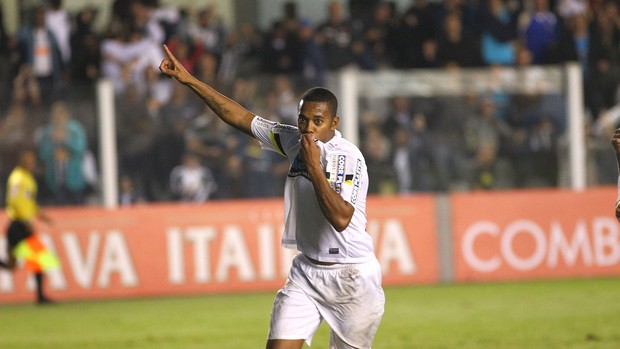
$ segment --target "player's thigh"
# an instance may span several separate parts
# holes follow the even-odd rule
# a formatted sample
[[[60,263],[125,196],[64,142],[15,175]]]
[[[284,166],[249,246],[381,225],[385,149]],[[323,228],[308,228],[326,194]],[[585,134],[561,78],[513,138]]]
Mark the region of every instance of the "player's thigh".
[[[313,301],[299,288],[289,281],[284,288],[278,291],[273,304],[271,316],[269,335],[268,340],[306,340],[311,341],[313,335],[319,327],[322,321],[322,317]]]

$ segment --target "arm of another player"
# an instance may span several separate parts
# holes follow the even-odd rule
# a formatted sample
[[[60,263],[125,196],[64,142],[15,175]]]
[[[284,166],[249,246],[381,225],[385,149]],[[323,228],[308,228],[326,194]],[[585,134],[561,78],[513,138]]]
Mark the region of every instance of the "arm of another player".
[[[615,130],[612,140],[611,138],[611,143],[615,151],[619,175],[618,180],[618,196],[615,205],[615,215],[620,223],[620,128]]]
[[[345,230],[348,226],[354,213],[355,208],[348,202],[343,199],[337,192],[332,189],[327,180],[320,164],[320,152],[319,147],[315,144],[314,135],[310,133],[306,133],[301,136],[302,149],[308,172],[316,194],[317,199],[323,213],[332,226],[339,232]]]
[[[165,44],[163,47],[167,56],[162,61],[159,68],[162,73],[170,77],[174,78],[181,83],[191,88],[193,92],[199,96],[215,113],[221,119],[228,124],[252,137],[251,124],[255,115],[241,106],[236,102],[223,95],[208,85],[200,81],[188,72],[171,52]]]

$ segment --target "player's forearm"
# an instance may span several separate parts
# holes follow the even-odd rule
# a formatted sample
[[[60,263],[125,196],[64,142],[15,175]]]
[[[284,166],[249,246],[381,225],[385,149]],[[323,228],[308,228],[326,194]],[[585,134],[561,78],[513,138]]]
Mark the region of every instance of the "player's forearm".
[[[309,172],[318,201],[322,211],[326,218],[335,229],[340,232],[347,228],[350,222],[354,212],[354,207],[343,199],[343,198],[330,187],[326,178],[321,169],[313,169],[309,168]]]
[[[192,76],[185,84],[192,89],[193,92],[199,96],[220,119],[237,129],[253,137],[251,130],[251,123],[255,115],[234,101],[220,93],[210,86],[200,81],[196,78]]]

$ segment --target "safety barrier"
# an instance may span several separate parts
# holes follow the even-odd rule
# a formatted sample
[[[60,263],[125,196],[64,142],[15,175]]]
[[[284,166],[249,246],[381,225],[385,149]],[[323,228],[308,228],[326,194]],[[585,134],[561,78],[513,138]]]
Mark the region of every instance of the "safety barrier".
[[[567,190],[538,190],[457,193],[446,195],[421,195],[368,198],[368,231],[375,241],[376,254],[383,268],[384,285],[409,285],[448,282],[473,282],[575,277],[620,276],[620,226],[613,215],[613,203],[616,197],[616,188],[597,188],[579,192]],[[36,226],[44,243],[61,259],[61,268],[48,273],[47,288],[51,296],[60,300],[125,298],[154,296],[248,292],[275,290],[283,285],[294,251],[279,247],[280,232],[283,225],[283,204],[280,199],[244,201],[213,201],[203,204],[157,204],[115,209],[95,208],[49,208],[47,213],[55,219],[52,226]],[[32,302],[34,283],[24,269],[13,272],[0,271],[0,303]],[[6,240],[0,238],[0,257],[5,258]],[[6,217],[1,216],[0,226],[6,226]]]

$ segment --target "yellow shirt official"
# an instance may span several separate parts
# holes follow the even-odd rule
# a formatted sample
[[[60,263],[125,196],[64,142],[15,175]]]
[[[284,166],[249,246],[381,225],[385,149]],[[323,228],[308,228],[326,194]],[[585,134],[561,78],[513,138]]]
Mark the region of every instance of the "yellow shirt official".
[[[36,201],[37,191],[37,184],[32,174],[23,168],[18,166],[11,173],[8,179],[6,203],[6,212],[10,219],[30,222],[38,213],[38,206]]]

